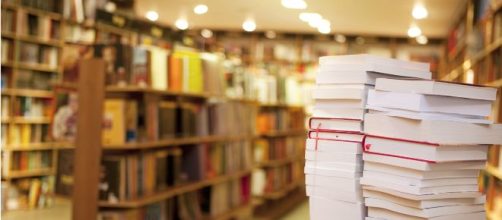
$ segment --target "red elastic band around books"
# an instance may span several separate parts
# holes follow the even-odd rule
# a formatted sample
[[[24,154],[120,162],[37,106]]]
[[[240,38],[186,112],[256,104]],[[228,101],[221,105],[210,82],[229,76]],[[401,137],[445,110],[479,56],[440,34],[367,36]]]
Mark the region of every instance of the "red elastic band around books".
[[[358,119],[344,118],[335,118],[319,117],[313,117],[309,118],[309,129],[314,129],[316,128],[312,128],[312,120],[314,119],[331,120],[343,120],[354,121],[358,121],[362,122],[363,120]]]
[[[430,163],[438,163],[435,161],[427,160],[416,158],[409,157],[397,155],[381,153],[373,152],[369,151],[371,147],[371,144],[366,144],[366,138],[369,137],[374,137],[384,139],[401,141],[406,142],[417,143],[429,145],[437,147],[440,144],[435,144],[433,143],[416,141],[404,139],[386,137],[382,136],[370,135],[365,134],[363,138],[362,147],[363,152],[365,153],[377,155],[385,156],[403,159],[418,161]]]

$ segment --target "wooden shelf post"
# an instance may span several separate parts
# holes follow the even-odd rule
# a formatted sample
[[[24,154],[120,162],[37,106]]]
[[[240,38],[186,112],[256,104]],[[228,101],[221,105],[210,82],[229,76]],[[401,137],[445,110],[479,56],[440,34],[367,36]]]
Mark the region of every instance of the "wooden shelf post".
[[[80,65],[79,72],[78,94],[79,98],[78,105],[79,103],[77,130],[78,130],[75,143],[74,179],[73,198],[73,220],[82,220],[97,219],[98,207],[98,189],[99,181],[102,144],[102,126],[103,110],[105,91],[104,81],[105,71],[105,61],[98,59],[83,60]]]

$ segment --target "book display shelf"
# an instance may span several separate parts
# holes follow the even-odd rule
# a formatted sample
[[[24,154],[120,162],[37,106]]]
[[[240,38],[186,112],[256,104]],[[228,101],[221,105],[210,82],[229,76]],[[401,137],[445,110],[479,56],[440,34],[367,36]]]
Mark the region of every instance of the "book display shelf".
[[[179,45],[180,34],[163,25],[125,14],[108,12],[98,9],[77,13],[72,1],[2,1],[2,103],[2,181],[6,182],[4,211],[26,208],[50,207],[54,202],[52,197],[73,198],[73,217],[90,220],[95,217],[137,219],[247,219],[258,211],[263,218],[276,218],[306,198],[303,188],[303,141],[305,134],[305,112],[298,102],[287,102],[286,81],[293,78],[254,74],[240,71],[241,67],[223,66],[224,56],[217,53],[206,53]],[[256,88],[252,81],[268,79],[270,89]],[[271,205],[284,208],[264,211],[260,210]],[[9,207],[8,202],[21,205]]]
[[[36,4],[26,1],[2,1],[2,55],[1,66],[2,138],[2,183],[7,187],[3,187],[3,201],[10,197],[16,198],[4,206],[4,210],[31,209],[51,206],[54,201],[54,178],[56,174],[57,160],[57,149],[68,147],[65,143],[51,138],[52,105],[54,98],[52,84],[60,78],[62,73],[61,62],[61,52],[63,44],[62,33],[62,16],[58,12],[61,6],[53,2],[47,2]]]
[[[502,85],[502,1],[485,1],[469,1],[466,7],[455,25],[450,32],[447,40],[446,55],[449,65],[445,74],[438,78],[442,80],[474,84],[479,84],[501,88]],[[500,146],[490,146],[488,165],[486,169],[480,177],[480,182],[481,190],[487,194],[487,202],[486,206],[487,214],[487,219],[497,220],[502,218],[502,194],[501,173],[502,167]],[[500,91],[499,88],[498,100],[494,107],[493,120],[500,123],[502,117]]]

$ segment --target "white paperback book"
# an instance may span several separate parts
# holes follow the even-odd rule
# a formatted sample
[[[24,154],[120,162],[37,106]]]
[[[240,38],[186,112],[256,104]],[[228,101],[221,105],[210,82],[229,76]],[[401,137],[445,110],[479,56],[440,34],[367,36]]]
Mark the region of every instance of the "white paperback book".
[[[479,173],[479,169],[474,169],[454,170],[422,171],[401,167],[366,161],[364,163],[364,170],[373,171],[391,174],[393,175],[411,178],[418,179],[430,179],[451,178],[464,178],[477,177]]]
[[[502,124],[493,124],[489,125],[483,124],[476,124],[447,121],[425,120],[417,120],[369,113],[365,115],[364,132],[368,134],[396,138],[434,143],[455,145],[456,144],[492,144],[497,145],[502,144]]]
[[[398,212],[394,212],[390,210],[381,208],[372,207],[368,207],[368,216],[373,219],[383,220],[381,219],[390,220],[479,220],[486,218],[484,211],[468,213],[455,214],[451,215],[442,216],[429,218],[425,218],[408,215],[403,214]]]
[[[317,118],[311,117],[309,123],[309,129],[314,130],[318,129],[319,130],[341,131],[362,132],[363,130],[363,124],[362,120],[353,119],[341,118]]]
[[[366,104],[366,97],[362,99],[320,99],[316,100],[314,104],[314,108],[324,109],[337,108],[346,108],[355,109],[359,108],[361,109],[365,108]]]
[[[305,176],[305,183],[306,185],[315,186],[320,186],[333,189],[342,189],[346,191],[353,192],[357,192],[355,191],[361,190],[361,186],[359,182],[359,178],[345,178],[326,176],[307,174]]]
[[[438,120],[459,122],[481,124],[493,124],[493,121],[481,116],[475,116],[454,114],[442,113],[438,113],[422,112],[406,110],[381,107],[371,106],[367,106],[368,113],[377,114],[382,114],[384,115],[405,118],[419,120]]]
[[[334,201],[341,201],[355,203],[359,203],[363,201],[362,192],[362,190],[358,190],[354,192],[348,191],[347,191],[340,189],[334,190],[331,188],[320,186],[316,186],[306,185],[306,192],[307,196],[321,197],[327,199]]]
[[[450,206],[467,205],[471,205],[484,204],[486,199],[485,196],[480,196],[476,198],[456,198],[440,199],[418,200],[414,200],[401,197],[390,194],[372,190],[367,189],[363,189],[363,197],[367,198],[371,198],[389,201],[393,203],[400,204],[404,206],[420,209],[425,209],[430,208]]]
[[[449,178],[425,179],[418,179],[406,177],[402,177],[397,175],[390,174],[381,172],[364,170],[363,175],[364,177],[370,179],[376,179],[380,178],[388,180],[392,180],[392,182],[396,184],[409,186],[416,187],[429,187],[444,186],[467,185],[475,185],[479,182],[477,177],[471,177]]]
[[[355,100],[361,100],[366,99],[367,93],[370,88],[374,88],[371,86],[354,84],[354,85],[348,84],[350,85],[328,84],[323,84],[317,85],[312,89],[312,98],[318,100],[342,99]]]
[[[403,185],[397,183],[390,180],[385,180],[378,178],[373,178],[365,177],[363,171],[363,177],[361,177],[360,182],[363,185],[392,189],[400,192],[418,195],[439,194],[443,193],[468,192],[474,192],[478,191],[478,184],[464,185],[447,186],[427,187],[419,187],[415,186]]]
[[[357,178],[361,177],[362,172],[359,172],[352,170],[332,169],[328,168],[309,166],[306,165],[304,168],[304,173],[307,174],[325,176],[333,177],[348,178]]]
[[[331,69],[341,71],[361,70],[365,71],[382,73],[405,77],[419,78],[426,79],[431,79],[431,74],[428,63],[423,63],[399,60],[395,59],[387,58],[366,54],[360,54],[356,55],[330,56],[319,57],[319,66],[325,68],[322,70],[327,70]]]
[[[367,153],[363,155],[363,160],[367,162],[371,162],[390,165],[392,166],[399,167],[422,171],[430,171],[453,170],[480,170],[485,168],[486,162],[485,160],[473,161],[457,161],[451,162],[431,163],[422,161],[412,160],[401,158]]]
[[[381,78],[383,79],[377,79],[375,89],[377,90],[398,92],[413,93],[433,95],[457,97],[469,99],[489,100],[492,101],[496,100],[497,88],[474,85],[463,84],[448,82],[428,80],[405,80],[387,79]]]
[[[327,199],[321,197],[309,196],[309,205],[310,219],[321,220],[333,220],[335,215],[338,219],[362,219],[366,216],[365,207],[363,203],[353,203],[340,201],[336,201]]]
[[[411,200],[415,200],[419,201],[426,200],[457,199],[465,199],[463,198],[472,199],[480,199],[484,198],[484,195],[477,191],[470,191],[472,192],[467,191],[450,193],[427,194],[422,195],[418,195],[407,193],[401,192],[394,189],[373,186],[367,185],[362,186],[363,190],[370,190],[384,193],[403,198]]]
[[[363,120],[364,116],[364,114],[368,111],[363,108],[321,108],[315,107],[314,106],[312,115],[313,117],[324,118],[343,118],[352,119]]]
[[[362,155],[360,154],[345,154],[333,152],[322,152],[316,151],[306,150],[305,154],[305,158],[306,160],[322,162],[337,162],[344,163],[357,164],[361,162],[362,160]]]
[[[480,204],[474,205],[463,205],[453,206],[437,207],[425,209],[420,209],[409,207],[394,203],[384,200],[369,198],[365,198],[365,205],[369,207],[373,207],[385,209],[404,214],[424,218],[431,218],[450,215],[461,214],[466,214],[471,213],[480,212],[484,211],[484,205]]]
[[[367,136],[365,140],[365,148],[367,152],[392,156],[397,157],[409,158],[412,160],[419,160],[437,162],[468,161],[487,160],[488,145],[441,145],[418,142],[407,141],[371,136]]]
[[[327,161],[329,162],[324,161],[306,160],[305,163],[306,166],[316,167],[320,167],[328,169],[334,169],[349,170],[353,170],[358,172],[362,172],[363,165],[362,164],[362,160],[358,163],[349,163],[339,162],[335,162]]]
[[[357,142],[343,141],[338,141],[318,139],[318,140],[310,138],[306,139],[306,150],[313,151],[324,152],[328,152],[348,154],[361,154],[362,152],[362,144]]]
[[[362,143],[364,136],[362,133],[358,132],[335,131],[319,131],[314,128],[315,129],[308,132],[308,137],[311,139],[323,140],[328,141],[338,141],[355,142]]]
[[[469,99],[463,98],[442,96],[413,93],[408,93],[384,91],[370,89],[368,92],[368,96],[367,105],[369,106],[389,108],[400,109],[420,112],[441,113],[467,115],[486,117],[491,114],[492,105],[492,101],[486,100]]]

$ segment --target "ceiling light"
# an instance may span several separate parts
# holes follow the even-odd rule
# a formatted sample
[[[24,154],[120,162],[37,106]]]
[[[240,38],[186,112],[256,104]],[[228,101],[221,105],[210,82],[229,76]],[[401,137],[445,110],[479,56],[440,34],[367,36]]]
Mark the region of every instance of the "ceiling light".
[[[320,14],[316,13],[303,12],[299,14],[299,19],[305,22],[308,22],[312,20],[321,20],[322,18],[322,16]]]
[[[411,25],[407,32],[408,36],[413,38],[416,37],[420,36],[422,33],[420,28],[416,25]]]
[[[331,30],[330,26],[319,26],[318,29],[319,32],[323,34],[328,34],[332,31]]]
[[[346,38],[345,36],[341,34],[337,34],[335,37],[335,41],[339,43],[344,43],[346,42]]]
[[[213,32],[211,30],[207,29],[202,29],[201,32],[201,36],[205,38],[211,38],[213,36]]]
[[[203,4],[198,4],[200,5],[196,5],[193,10],[194,13],[197,14],[201,15],[207,13],[208,9],[208,6]]]
[[[268,39],[272,39],[276,38],[276,33],[273,31],[267,31],[266,33],[265,31],[265,35]]]
[[[422,44],[420,45],[424,45],[428,43],[428,38],[426,36],[422,35],[421,35],[417,37],[416,38],[417,43]]]
[[[426,8],[422,5],[420,4],[418,4],[414,6],[412,11],[412,15],[414,18],[419,20],[422,19],[426,18],[428,16],[428,12]]]
[[[249,19],[245,21],[244,21],[242,25],[242,28],[247,32],[251,32],[255,30],[256,28],[256,24],[253,20]]]
[[[307,3],[303,0],[281,0],[282,5],[286,8],[291,9],[306,9],[307,7]]]
[[[153,21],[154,21],[158,20],[159,16],[157,12],[153,11],[148,11],[145,16],[148,20]]]
[[[187,20],[183,18],[179,18],[179,19],[175,21],[175,25],[178,29],[182,30],[186,30],[187,29],[189,25]]]

